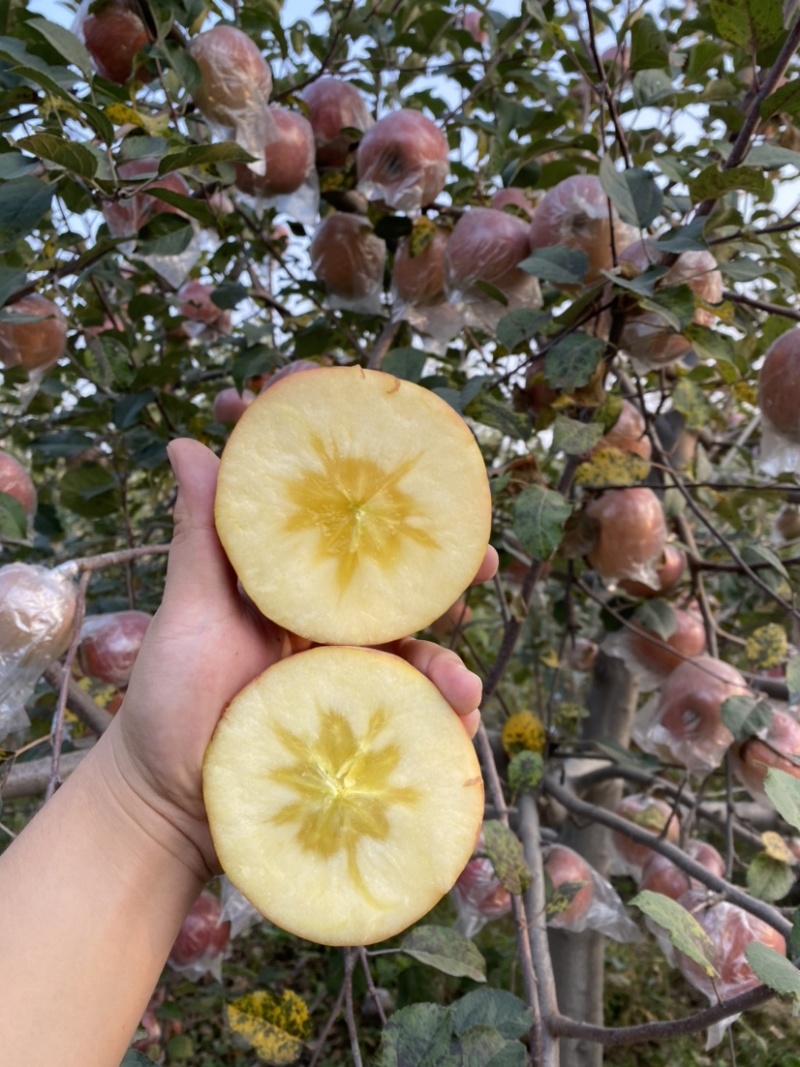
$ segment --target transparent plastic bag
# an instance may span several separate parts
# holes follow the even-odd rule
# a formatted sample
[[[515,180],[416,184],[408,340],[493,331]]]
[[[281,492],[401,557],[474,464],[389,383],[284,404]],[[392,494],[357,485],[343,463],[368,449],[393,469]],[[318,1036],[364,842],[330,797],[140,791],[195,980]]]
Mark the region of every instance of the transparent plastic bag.
[[[625,907],[615,889],[574,850],[562,844],[554,844],[543,849],[544,869],[554,891],[548,903],[547,926],[578,933],[587,930],[596,930],[619,942],[635,942],[642,939],[641,931],[625,911]]]
[[[390,209],[412,215],[418,214],[422,208],[432,203],[444,186],[449,168],[447,139],[437,125],[420,112],[410,109],[402,109],[383,117],[365,132],[360,142],[357,154],[358,190],[369,200],[378,202]]]
[[[195,981],[209,974],[220,983],[222,978],[222,963],[228,951],[230,936],[230,922],[223,920],[220,898],[207,887],[200,894],[183,923],[166,962],[175,971]]]
[[[486,856],[475,856],[469,862],[457,880],[451,892],[458,914],[456,928],[467,937],[472,938],[491,920],[510,913],[512,907],[511,894],[502,885],[496,875],[491,861]]]

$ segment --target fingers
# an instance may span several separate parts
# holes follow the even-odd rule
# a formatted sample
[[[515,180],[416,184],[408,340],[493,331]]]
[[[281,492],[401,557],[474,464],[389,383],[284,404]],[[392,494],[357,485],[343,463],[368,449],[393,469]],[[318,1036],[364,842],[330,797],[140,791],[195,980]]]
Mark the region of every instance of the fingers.
[[[482,692],[482,684],[480,678],[466,668],[461,660],[454,652],[430,642],[407,638],[399,643],[397,652],[422,673],[437,687],[461,720],[470,737],[474,736],[480,720],[479,706]]]
[[[491,579],[497,571],[499,560],[498,554],[494,547],[490,545],[487,547],[485,555],[480,567],[471,584],[473,585],[481,583]]]

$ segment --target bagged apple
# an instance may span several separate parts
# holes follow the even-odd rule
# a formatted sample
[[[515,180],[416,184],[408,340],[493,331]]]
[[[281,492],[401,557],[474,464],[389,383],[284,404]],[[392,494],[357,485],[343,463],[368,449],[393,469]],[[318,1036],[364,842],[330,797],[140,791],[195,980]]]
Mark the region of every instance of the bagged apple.
[[[204,889],[195,902],[180,929],[167,961],[170,968],[196,981],[209,973],[219,982],[222,980],[221,967],[228,948],[230,937],[230,923],[222,918],[220,899],[209,889]]]
[[[554,844],[544,849],[544,872],[549,883],[548,902],[546,909],[547,925],[577,933],[586,930],[596,930],[619,942],[634,942],[642,939],[640,930],[627,914],[620,898],[613,886],[608,882],[574,850],[562,844]]]
[[[476,856],[471,859],[459,876],[451,892],[451,896],[456,906],[457,916],[456,928],[468,938],[472,938],[491,920],[509,914],[512,908],[511,894],[503,886],[497,877],[490,859],[484,856]]]

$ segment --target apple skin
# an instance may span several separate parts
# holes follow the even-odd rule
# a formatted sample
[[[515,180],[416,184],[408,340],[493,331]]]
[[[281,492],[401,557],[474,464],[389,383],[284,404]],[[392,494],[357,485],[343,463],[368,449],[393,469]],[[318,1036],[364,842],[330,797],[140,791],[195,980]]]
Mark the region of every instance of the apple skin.
[[[780,434],[792,441],[800,441],[800,407],[796,402],[797,391],[800,386],[800,327],[788,330],[775,340],[769,348],[759,373],[757,403],[763,417]]]
[[[688,659],[692,659],[703,654],[706,650],[706,636],[703,620],[695,613],[673,608],[675,619],[675,630],[665,641],[668,649],[648,638],[648,634],[660,641],[658,635],[635,623],[628,634],[629,647],[641,664],[651,670],[665,675],[670,673]]]
[[[312,239],[309,251],[313,273],[332,296],[352,303],[367,300],[381,289],[386,253],[386,245],[374,232],[369,222],[362,216],[337,212],[326,217],[317,228]]]
[[[272,77],[270,69],[256,44],[246,33],[231,25],[218,25],[192,39],[189,45],[189,53],[200,69],[200,83],[193,93],[194,103],[209,121],[224,127],[237,127],[250,116],[266,108],[272,88]]]
[[[494,193],[491,200],[491,207],[496,210],[503,210],[507,207],[512,207],[517,209],[530,219],[533,215],[534,207],[529,198],[521,188],[512,186],[503,188]]]
[[[135,661],[152,618],[149,613],[133,610],[128,610],[97,615],[87,615],[83,621],[78,656],[79,663],[84,674],[99,681],[120,687],[127,685]]]
[[[687,892],[694,889],[703,889],[703,884],[691,877],[668,857],[652,851],[641,869],[640,889],[660,893],[676,901]],[[689,839],[683,849],[689,857],[702,865],[708,872],[722,879],[725,875],[725,864],[721,855],[715,847],[704,841],[697,839]]]
[[[643,416],[636,406],[627,399],[623,399],[619,417],[614,425],[598,443],[594,451],[604,448],[613,447],[624,452],[635,454],[649,462],[651,455],[651,443],[646,434],[646,424]]]
[[[666,544],[667,530],[663,508],[659,499],[651,488],[636,487],[629,489],[609,490],[590,502],[585,513],[599,523],[598,540],[587,556],[588,563],[604,578],[614,580],[629,578],[647,582],[656,582],[655,565],[662,555]]]
[[[581,174],[568,177],[550,189],[536,206],[529,230],[530,250],[561,246],[583,251],[588,256],[588,268],[583,284],[590,285],[601,279],[601,271],[611,269],[614,262],[614,251],[618,252],[631,244],[637,235],[637,230],[620,221],[598,178],[594,175]]]
[[[409,239],[405,238],[399,243],[394,259],[392,279],[396,296],[405,304],[420,307],[431,307],[441,304],[445,301],[444,276],[444,259],[450,235],[448,230],[438,226],[429,243],[416,255],[411,257]]]
[[[279,107],[271,107],[269,111],[275,125],[275,136],[267,141],[264,147],[265,173],[259,176],[245,164],[235,162],[236,185],[242,192],[266,198],[289,194],[299,189],[314,171],[315,161],[315,146],[314,133],[310,123],[302,114]]]
[[[0,450],[0,490],[16,499],[20,504],[28,517],[35,513],[37,505],[37,495],[35,487],[29,473],[22,463],[9,453]]]
[[[765,799],[764,782],[768,768],[776,768],[800,780],[800,763],[790,758],[795,755],[800,761],[800,723],[791,715],[777,708],[773,712],[772,720],[762,737],[753,736],[735,744],[732,750],[732,764],[734,773],[739,781],[756,800]]]
[[[184,324],[184,331],[191,336],[197,336],[207,328],[217,334],[225,334],[230,331],[231,321],[230,312],[216,305],[212,300],[213,287],[196,280],[188,280],[179,290],[177,295],[181,302],[179,306],[180,314],[190,321]]]
[[[360,92],[349,83],[333,77],[321,77],[307,86],[303,94],[303,99],[308,108],[308,115],[315,137],[317,166],[323,168],[342,168],[347,161],[353,142],[353,134],[342,131],[355,130],[363,133],[373,125],[374,121]]]
[[[575,893],[567,907],[556,915],[548,916],[548,924],[557,927],[570,928],[583,921],[593,901],[592,873],[589,866],[579,854],[567,846],[555,844],[546,849],[544,855],[544,869],[555,890],[565,883],[575,884],[584,883]]]
[[[433,202],[444,186],[449,169],[449,146],[445,135],[435,123],[420,112],[412,109],[400,109],[381,118],[364,133],[357,150],[356,163],[359,190],[371,200],[377,201],[391,209],[409,213],[417,212]]]
[[[670,591],[678,584],[686,569],[686,556],[684,552],[672,544],[668,543],[664,546],[663,561],[656,569],[657,587],[655,588],[642,582],[630,579],[622,579],[619,584],[621,589],[633,597],[651,598]]]
[[[483,47],[488,41],[488,32],[482,28],[481,22],[483,17],[481,12],[472,8],[467,8],[463,13],[461,20],[461,25],[465,32],[469,33],[476,45]]]
[[[468,863],[457,879],[453,889],[461,908],[467,907],[473,909],[486,919],[501,917],[511,911],[512,904],[510,892],[503,887],[496,875],[491,861],[486,857],[473,857]]]
[[[117,84],[125,84],[135,75],[138,80],[145,80],[147,76],[146,66],[142,65],[134,69],[136,54],[149,43],[150,37],[145,25],[128,0],[111,0],[106,5],[86,15],[82,25],[83,40],[97,70],[102,77]]]
[[[706,892],[693,890],[681,896],[679,903],[690,911],[709,937],[713,946],[711,958],[719,977],[713,981],[699,965],[680,952],[676,952],[676,962],[679,969],[689,983],[707,996],[712,1002],[745,992],[759,985],[760,981],[746,961],[745,949],[752,941],[758,941],[772,948],[781,955],[786,955],[786,944],[783,936],[763,920],[726,901],[722,901],[708,905]]]
[[[722,722],[720,713],[722,704],[730,697],[751,694],[742,676],[733,666],[708,655],[704,655],[680,665],[671,673],[662,687],[655,713],[654,736],[654,747],[691,770],[706,771],[718,766],[733,740],[732,734]]]
[[[228,387],[223,389],[215,396],[212,407],[212,418],[218,422],[235,424],[250,404],[255,398],[256,394],[251,389],[244,389],[241,394],[235,387]]]
[[[115,201],[106,201],[102,208],[104,218],[112,236],[117,237],[135,236],[152,218],[161,213],[182,215],[179,209],[143,191],[136,192],[133,196]],[[124,162],[117,168],[119,178],[124,181],[153,177],[146,184],[147,190],[160,188],[186,196],[190,196],[190,189],[183,177],[175,172],[157,178],[158,161],[149,157]]]
[[[661,799],[643,794],[630,794],[621,799],[615,809],[615,813],[647,831],[657,838],[662,838],[671,843],[677,844],[680,836],[680,823],[670,804]],[[612,842],[619,856],[632,871],[640,872],[653,853],[649,847],[629,839],[621,831],[612,831]]]
[[[168,962],[173,966],[180,969],[195,967],[199,969],[221,958],[228,946],[230,938],[230,922],[221,922],[221,904],[219,899],[208,889],[202,891],[183,923],[169,955]]]
[[[29,371],[43,371],[54,365],[65,354],[67,345],[67,320],[55,303],[35,292],[5,306],[3,312],[12,315],[38,317],[38,321],[17,322],[12,319],[0,321],[0,364],[6,367],[20,366]]]

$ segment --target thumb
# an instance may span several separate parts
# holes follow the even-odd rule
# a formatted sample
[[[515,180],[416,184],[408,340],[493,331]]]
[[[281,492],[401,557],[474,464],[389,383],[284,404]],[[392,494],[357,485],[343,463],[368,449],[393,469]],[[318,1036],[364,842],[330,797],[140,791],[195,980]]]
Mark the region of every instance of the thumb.
[[[165,608],[179,605],[182,612],[191,611],[191,605],[202,605],[205,610],[211,605],[216,613],[225,603],[236,599],[236,579],[217,535],[214,522],[214,502],[219,461],[213,452],[197,441],[179,438],[168,445],[167,452],[177,483],[178,495],[174,513],[174,530],[169,555],[164,601]]]

